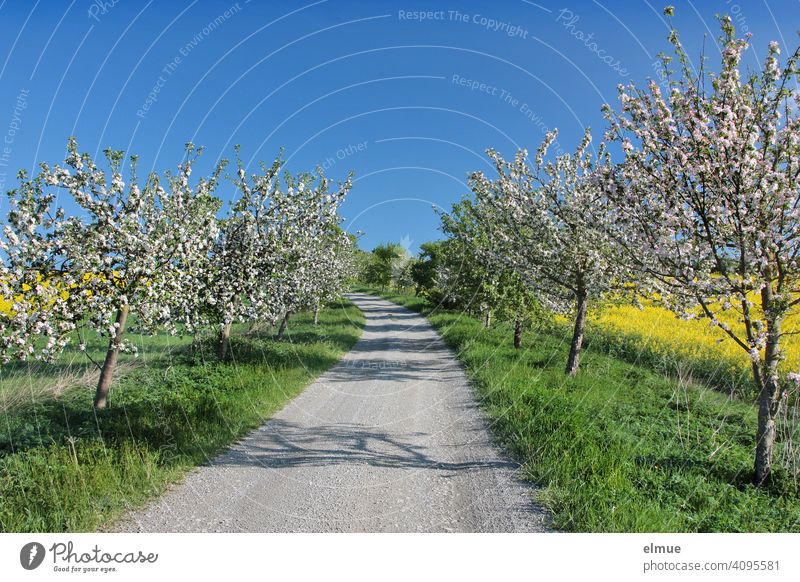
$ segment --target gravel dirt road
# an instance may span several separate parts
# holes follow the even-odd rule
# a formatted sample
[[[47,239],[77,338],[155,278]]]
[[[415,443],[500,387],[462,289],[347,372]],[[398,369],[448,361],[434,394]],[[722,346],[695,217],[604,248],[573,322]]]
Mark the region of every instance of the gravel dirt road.
[[[117,531],[182,532],[498,532],[546,531],[547,512],[532,500],[537,490],[514,479],[517,467],[495,448],[459,362],[424,318],[395,304],[368,295],[354,294],[350,298],[365,312],[366,326],[360,340],[346,356],[273,417],[208,465],[198,468],[151,505],[126,517],[117,527]]]

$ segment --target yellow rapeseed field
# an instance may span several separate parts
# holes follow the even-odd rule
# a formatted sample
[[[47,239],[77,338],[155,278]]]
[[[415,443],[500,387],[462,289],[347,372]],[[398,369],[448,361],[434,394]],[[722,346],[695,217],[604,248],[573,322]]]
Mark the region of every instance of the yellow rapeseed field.
[[[0,315],[13,315],[13,308],[14,301],[20,301],[25,297],[21,294],[16,294],[13,302],[8,298],[0,297]],[[106,281],[106,275],[101,273],[97,274],[87,273],[82,276],[84,282],[89,282],[94,278],[102,281]],[[126,285],[119,277],[119,272],[113,271],[113,282],[117,287]],[[37,274],[37,282],[41,283],[42,287],[46,288],[50,286],[51,281],[45,280],[41,274]],[[59,293],[63,300],[69,298],[69,291],[63,288]],[[32,286],[28,284],[22,284],[23,293],[29,292],[33,290]],[[56,289],[63,287],[61,283],[56,282]],[[77,285],[73,284],[68,289],[74,289]],[[93,292],[89,291],[90,295]]]
[[[21,301],[24,297],[24,293],[32,292],[33,288],[30,284],[23,284],[22,286],[23,294],[16,294],[13,301],[4,297],[0,297],[0,315],[13,315],[14,313],[12,308],[15,301]],[[37,274],[36,278],[37,283],[41,283],[43,287],[49,287],[49,281],[44,281],[42,274]],[[63,291],[60,293],[64,294],[67,292]]]
[[[673,313],[654,303],[649,303],[641,310],[631,305],[612,306],[595,312],[591,319],[593,323],[606,329],[618,331],[626,335],[639,336],[651,349],[705,359],[716,358],[728,362],[738,362],[745,367],[749,367],[749,356],[721,328],[711,325],[708,319],[700,318],[687,321],[676,317]],[[785,359],[781,365],[783,373],[800,371],[800,336],[790,334],[783,337],[782,348]],[[744,337],[743,324],[738,321],[739,314],[732,309],[719,315],[719,320],[725,322],[742,337]],[[784,331],[790,332],[800,331],[800,314],[793,314],[784,324]]]

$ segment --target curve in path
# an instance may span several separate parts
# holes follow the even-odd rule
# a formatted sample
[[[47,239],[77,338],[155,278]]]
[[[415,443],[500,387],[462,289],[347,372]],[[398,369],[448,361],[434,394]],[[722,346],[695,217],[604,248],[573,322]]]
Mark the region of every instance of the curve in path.
[[[492,532],[546,531],[546,511],[532,500],[536,489],[515,479],[516,465],[503,456],[493,444],[463,370],[454,355],[423,317],[398,305],[365,294],[349,295],[366,316],[364,332],[352,351],[258,429],[209,464],[191,472],[186,479],[148,507],[129,516],[117,527],[121,531],[328,532],[437,531]]]

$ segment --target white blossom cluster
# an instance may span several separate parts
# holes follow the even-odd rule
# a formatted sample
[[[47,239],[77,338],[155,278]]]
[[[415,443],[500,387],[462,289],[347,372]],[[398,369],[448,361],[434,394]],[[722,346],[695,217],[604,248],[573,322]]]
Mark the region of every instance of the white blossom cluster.
[[[514,268],[531,286],[545,305],[557,312],[567,312],[575,308],[575,302],[599,297],[623,279],[622,268],[614,256],[614,248],[605,233],[604,224],[611,217],[603,188],[596,175],[600,167],[610,165],[610,160],[602,143],[595,158],[588,150],[592,137],[588,130],[575,152],[556,157],[553,161],[545,161],[548,149],[556,138],[557,130],[546,135],[531,165],[526,149],[519,150],[512,161],[505,161],[497,151],[487,150],[499,177],[491,180],[481,172],[472,173],[469,183],[476,197],[481,217],[497,258]]]
[[[282,181],[280,175],[282,163],[279,157],[271,166],[262,165],[260,174],[247,175],[240,160],[235,181],[240,195],[221,227],[221,234],[216,241],[212,254],[213,267],[208,272],[207,295],[202,313],[206,323],[219,324],[223,330],[232,323],[262,321],[273,323],[284,313],[312,306],[321,300],[334,297],[341,292],[350,262],[352,242],[338,226],[340,219],[338,210],[352,184],[350,177],[334,189],[319,168],[315,175],[305,173],[296,177],[286,173]]]
[[[323,174],[279,177],[280,159],[248,178],[240,162],[233,180],[240,194],[225,218],[217,217],[222,203],[216,195],[226,163],[221,161],[209,176],[190,183],[192,169],[200,150],[187,143],[186,158],[175,173],[150,174],[143,183],[137,177],[135,156],[125,172],[123,152],[106,150],[107,168],[100,169],[88,154],[79,154],[75,140],[70,138],[65,163],[53,166],[42,164],[35,177],[20,171],[18,188],[8,193],[11,208],[0,242],[4,260],[0,266],[0,296],[5,307],[0,315],[0,355],[5,363],[10,359],[52,359],[84,329],[111,339],[110,350],[131,349],[120,340],[126,320],[118,314],[131,312],[142,331],[194,332],[202,327],[256,319],[273,320],[290,306],[307,305],[340,292],[349,262],[351,241],[338,227],[338,209],[351,185],[350,179],[333,191]],[[65,204],[58,206],[58,193]]]
[[[800,95],[791,88],[797,84],[800,47],[780,67],[778,43],[769,43],[762,71],[741,75],[741,59],[750,42],[737,38],[730,17],[722,17],[722,62],[720,72],[694,71],[674,29],[670,37],[681,68],[678,76],[669,71],[667,96],[654,81],[645,90],[626,85],[619,88],[621,112],[604,107],[610,125],[607,138],[620,144],[626,156],[621,164],[605,173],[604,187],[619,213],[610,231],[632,266],[647,277],[649,291],[677,313],[692,316],[697,308],[750,356],[755,383],[759,391],[754,482],[762,485],[770,475],[778,411],[788,392],[781,387],[779,366],[785,320],[800,305]],[[732,327],[720,319],[720,312],[733,310],[742,326]],[[798,374],[788,374],[789,381],[797,382]]]
[[[607,138],[620,143],[625,153],[624,161],[605,175],[605,187],[619,211],[613,234],[634,267],[648,275],[648,291],[674,310],[691,318],[699,307],[706,317],[751,355],[753,362],[765,376],[777,374],[782,320],[800,301],[800,150],[800,95],[789,88],[797,79],[799,51],[795,51],[782,69],[778,63],[780,51],[777,43],[770,42],[762,71],[743,77],[739,67],[742,55],[749,45],[747,39],[736,39],[730,18],[722,18],[722,66],[719,73],[693,72],[676,33],[671,36],[682,70],[678,78],[671,77],[668,95],[653,81],[645,90],[630,86],[619,86],[621,112],[604,107],[610,124]],[[721,311],[736,311],[744,329],[738,332],[717,317]],[[702,79],[710,77],[710,88]]]
[[[188,182],[197,153],[191,143],[187,147],[187,158],[175,174],[158,175],[152,172],[141,185],[136,174],[136,157],[131,158],[127,183],[123,173],[123,152],[107,150],[108,170],[100,169],[88,154],[79,154],[75,140],[70,138],[65,163],[51,167],[43,163],[37,175],[31,178],[21,171],[18,188],[8,193],[11,207],[0,244],[5,256],[0,279],[2,297],[10,309],[0,317],[0,353],[4,360],[33,358],[51,360],[73,337],[74,330],[88,328],[103,336],[114,337],[119,326],[116,315],[122,309],[135,311],[138,325],[148,331],[162,326],[174,332],[177,325],[190,322],[187,316],[196,308],[191,291],[207,263],[208,254],[217,232],[216,214],[220,203],[213,195],[222,167],[193,186]],[[60,190],[66,192],[68,200],[76,209],[75,215],[67,216],[63,207],[56,207],[56,194]]]

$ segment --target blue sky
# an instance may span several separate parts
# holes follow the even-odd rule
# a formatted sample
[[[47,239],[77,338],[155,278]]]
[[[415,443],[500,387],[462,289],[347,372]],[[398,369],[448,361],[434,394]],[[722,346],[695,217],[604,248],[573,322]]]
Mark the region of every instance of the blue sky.
[[[360,244],[368,249],[385,240],[409,240],[412,252],[422,242],[440,237],[434,206],[446,208],[467,191],[466,174],[477,169],[489,169],[483,151],[489,146],[509,155],[518,147],[535,149],[547,129],[560,128],[559,142],[566,151],[574,148],[587,125],[599,136],[605,126],[599,109],[604,100],[615,104],[617,83],[642,82],[653,75],[657,52],[669,49],[662,2],[621,0],[583,1],[412,2],[321,0],[266,2],[239,0],[168,1],[0,0],[0,135],[0,189],[12,188],[16,170],[63,159],[67,136],[77,136],[81,150],[98,153],[108,146],[138,154],[142,170],[174,168],[186,140],[207,146],[201,169],[208,170],[219,157],[232,157],[234,144],[241,144],[245,162],[270,161],[283,146],[290,170],[299,171],[322,165],[330,177],[343,178],[353,169],[355,184],[342,211],[348,231],[365,231]],[[754,34],[748,60],[756,67],[769,40],[778,40],[787,52],[798,44],[799,0],[675,2],[675,22],[690,53],[698,56],[703,46],[712,63],[718,59],[716,13],[731,13],[739,29]]]

